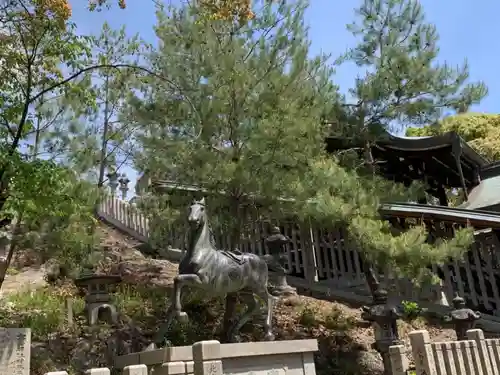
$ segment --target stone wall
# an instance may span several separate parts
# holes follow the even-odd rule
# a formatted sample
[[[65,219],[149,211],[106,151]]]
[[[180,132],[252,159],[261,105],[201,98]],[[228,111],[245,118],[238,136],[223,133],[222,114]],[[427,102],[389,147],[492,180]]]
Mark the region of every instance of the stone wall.
[[[121,369],[123,375],[146,375],[150,374],[159,375],[221,375],[225,374],[252,375],[316,375],[313,354],[319,348],[316,339],[309,340],[295,340],[272,342],[253,342],[233,344],[221,344],[216,340],[198,342],[191,346],[175,347],[169,347],[155,350],[139,352],[117,357],[115,361],[115,368]],[[110,369],[101,368],[88,370],[88,375],[110,375]],[[50,372],[45,375],[67,375],[67,372]]]

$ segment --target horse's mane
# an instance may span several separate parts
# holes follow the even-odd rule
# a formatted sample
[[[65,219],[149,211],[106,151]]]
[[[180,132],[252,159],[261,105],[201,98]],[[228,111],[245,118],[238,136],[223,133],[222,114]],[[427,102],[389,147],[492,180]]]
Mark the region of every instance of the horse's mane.
[[[214,232],[210,223],[208,219],[208,216],[205,212],[205,225],[206,225],[209,232],[209,240],[210,244],[215,248],[213,249],[217,249]]]
[[[216,244],[214,232],[212,228],[208,222],[207,223],[207,224],[209,232],[209,240],[211,245],[216,249]]]

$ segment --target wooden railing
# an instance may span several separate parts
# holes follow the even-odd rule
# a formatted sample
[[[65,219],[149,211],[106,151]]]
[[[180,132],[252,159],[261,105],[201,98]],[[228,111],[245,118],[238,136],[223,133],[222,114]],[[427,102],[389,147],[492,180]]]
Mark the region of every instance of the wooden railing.
[[[293,241],[288,248],[288,261],[287,265],[291,281],[297,286],[328,294],[341,290],[361,296],[367,296],[364,279],[363,265],[359,254],[342,227],[333,227],[329,229],[315,228],[309,225],[300,225],[288,221],[280,223],[281,230]],[[500,258],[497,254],[500,244],[495,233],[491,231],[481,231],[476,234],[474,244],[461,261],[453,261],[441,267],[433,265],[433,269],[442,279],[442,291],[449,302],[457,293],[466,299],[468,306],[489,315],[500,316]],[[109,195],[101,204],[99,214],[105,221],[141,241],[148,242],[150,237],[150,225],[147,218],[137,208],[125,201]],[[256,253],[260,255],[268,253],[263,239],[268,235],[267,226],[253,221],[247,228],[239,247],[240,251]],[[169,232],[169,237],[165,246],[172,254],[177,252],[177,259],[185,246],[185,238],[186,228],[179,224]],[[415,288],[409,283],[397,282],[398,293],[408,299],[420,299],[422,294],[414,295],[420,288]],[[431,300],[443,300],[438,287],[426,292]],[[227,248],[227,238],[216,235],[216,242],[220,248]]]

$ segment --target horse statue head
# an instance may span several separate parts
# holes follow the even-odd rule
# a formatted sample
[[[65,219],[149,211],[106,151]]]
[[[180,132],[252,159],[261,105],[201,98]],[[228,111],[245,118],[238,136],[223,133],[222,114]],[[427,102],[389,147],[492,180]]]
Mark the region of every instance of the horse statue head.
[[[198,201],[196,199],[189,208],[188,221],[189,225],[194,229],[198,229],[204,226],[207,220],[207,216],[205,206],[205,197]]]

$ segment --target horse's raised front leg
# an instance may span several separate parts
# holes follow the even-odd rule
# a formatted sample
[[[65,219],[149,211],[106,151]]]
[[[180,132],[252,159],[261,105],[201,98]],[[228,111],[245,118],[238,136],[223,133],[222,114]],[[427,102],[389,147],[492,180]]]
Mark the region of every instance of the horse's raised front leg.
[[[183,287],[185,286],[202,285],[203,283],[199,275],[195,274],[180,274],[174,278],[174,288],[173,293],[174,299],[172,302],[174,312],[178,319],[183,322],[188,322],[188,316],[186,312],[182,311],[181,296],[181,292]]]

